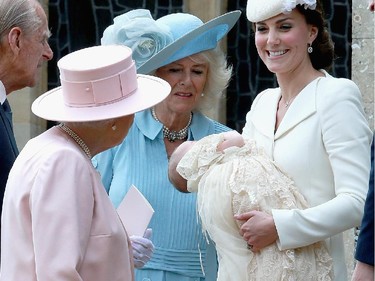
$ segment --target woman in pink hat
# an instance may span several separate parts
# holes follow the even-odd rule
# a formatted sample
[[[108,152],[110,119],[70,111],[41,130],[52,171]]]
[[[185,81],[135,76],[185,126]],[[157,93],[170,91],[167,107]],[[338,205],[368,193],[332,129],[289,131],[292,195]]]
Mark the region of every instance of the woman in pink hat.
[[[309,245],[318,241],[325,242],[333,259],[334,269],[334,280],[341,281],[348,280],[348,269],[345,262],[346,249],[349,249],[348,255],[352,255],[355,249],[344,246],[344,231],[352,229],[360,224],[367,191],[370,168],[370,146],[372,139],[372,134],[363,109],[361,94],[357,86],[350,79],[334,78],[328,72],[334,60],[334,46],[327,31],[321,1],[311,0],[247,0],[247,16],[255,31],[255,43],[259,56],[270,71],[275,73],[279,87],[265,90],[257,95],[247,116],[242,135],[246,138],[254,139],[266,152],[295,182],[298,189],[306,199],[310,207],[304,210],[289,210],[273,209],[271,214],[254,210],[236,218],[244,222],[240,232],[254,251],[261,251],[267,246],[276,242],[280,250],[293,249]],[[306,276],[304,280],[316,280],[314,276]],[[270,271],[269,278],[263,280],[274,280]]]
[[[116,211],[109,199],[101,182],[100,176],[92,165],[91,158],[95,155],[120,143],[127,133],[134,119],[134,113],[159,103],[169,94],[170,88],[169,84],[161,79],[145,75],[137,75],[130,49],[124,46],[98,46],[84,49],[74,52],[60,59],[58,65],[60,70],[61,86],[42,95],[32,104],[32,111],[38,116],[48,120],[60,121],[61,123],[28,142],[18,157],[10,173],[6,187],[2,212],[1,261],[0,280],[8,281],[79,280],[95,281],[134,280],[132,252],[128,236]]]
[[[139,73],[152,74],[165,80],[170,84],[172,89],[168,97],[162,102],[147,110],[137,113],[127,136],[120,145],[98,155],[93,161],[102,176],[104,184],[114,205],[119,205],[132,184],[138,188],[153,206],[155,212],[150,223],[154,251],[150,261],[148,255],[143,255],[142,250],[148,248],[139,245],[142,237],[130,237],[137,251],[135,254],[136,280],[177,281],[216,280],[217,262],[215,249],[212,242],[208,243],[202,232],[196,212],[196,194],[182,194],[175,189],[168,179],[168,163],[170,155],[179,145],[187,140],[197,140],[207,135],[230,130],[231,129],[205,116],[202,112],[212,107],[216,99],[220,98],[231,77],[232,69],[227,63],[225,55],[219,46],[220,41],[234,25],[240,16],[240,11],[231,12],[204,23],[199,18],[187,13],[169,14],[155,21],[151,16],[150,11],[141,9],[131,11],[115,18],[114,23],[105,30],[102,39],[102,45],[116,44],[130,46],[133,51],[133,56]]]

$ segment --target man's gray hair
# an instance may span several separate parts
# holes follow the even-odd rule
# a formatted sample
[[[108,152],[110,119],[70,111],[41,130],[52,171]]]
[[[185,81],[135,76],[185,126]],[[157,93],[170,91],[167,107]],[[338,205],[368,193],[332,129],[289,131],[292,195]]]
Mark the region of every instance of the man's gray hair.
[[[26,33],[32,33],[39,28],[42,22],[38,15],[36,11],[36,7],[41,4],[36,0],[0,0],[0,40],[14,27],[18,27]]]

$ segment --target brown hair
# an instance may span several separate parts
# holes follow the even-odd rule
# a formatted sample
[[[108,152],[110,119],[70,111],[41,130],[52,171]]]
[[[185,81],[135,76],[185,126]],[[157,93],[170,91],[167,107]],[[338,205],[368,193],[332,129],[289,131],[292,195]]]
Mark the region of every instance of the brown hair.
[[[328,71],[332,66],[334,58],[334,44],[328,31],[327,24],[325,17],[323,8],[321,4],[320,0],[317,0],[317,5],[315,10],[306,9],[301,5],[297,5],[296,8],[305,18],[307,23],[316,26],[318,29],[318,34],[316,38],[312,44],[313,52],[309,54],[312,64],[315,69],[324,69]]]

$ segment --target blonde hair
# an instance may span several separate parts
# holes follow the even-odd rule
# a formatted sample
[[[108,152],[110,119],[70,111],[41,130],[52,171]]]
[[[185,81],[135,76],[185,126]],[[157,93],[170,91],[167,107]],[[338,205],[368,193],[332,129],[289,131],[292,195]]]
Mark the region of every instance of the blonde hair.
[[[207,81],[203,91],[203,95],[197,109],[201,111],[211,109],[213,104],[215,104],[212,99],[220,99],[224,97],[223,95],[225,90],[227,87],[232,76],[232,66],[227,64],[227,59],[225,54],[218,45],[216,48],[198,53],[199,57],[209,64]]]

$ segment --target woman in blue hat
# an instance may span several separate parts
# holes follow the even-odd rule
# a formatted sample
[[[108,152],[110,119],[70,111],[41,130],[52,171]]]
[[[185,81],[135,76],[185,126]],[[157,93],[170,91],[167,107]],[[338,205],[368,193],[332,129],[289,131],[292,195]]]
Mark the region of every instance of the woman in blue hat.
[[[139,9],[131,11],[115,18],[114,23],[103,32],[102,45],[117,44],[127,45],[132,48],[138,73],[152,74],[168,81],[172,89],[166,100],[156,105],[151,109],[137,113],[127,137],[119,146],[97,155],[93,161],[102,176],[103,182],[114,205],[118,206],[132,184],[136,186],[151,204],[155,211],[149,226],[152,230],[152,238],[154,249],[151,259],[150,241],[143,237],[131,237],[136,269],[136,280],[166,280],[171,281],[216,280],[217,264],[216,253],[213,243],[209,243],[203,235],[196,211],[196,194],[182,194],[175,189],[168,179],[168,163],[170,155],[179,145],[187,140],[198,140],[208,135],[230,130],[229,128],[209,118],[202,113],[202,109],[208,110],[225,89],[232,74],[232,69],[227,63],[225,55],[218,45],[220,40],[228,33],[240,16],[239,10],[216,18],[204,24],[198,17],[184,13],[170,14],[155,21],[148,10]]]

